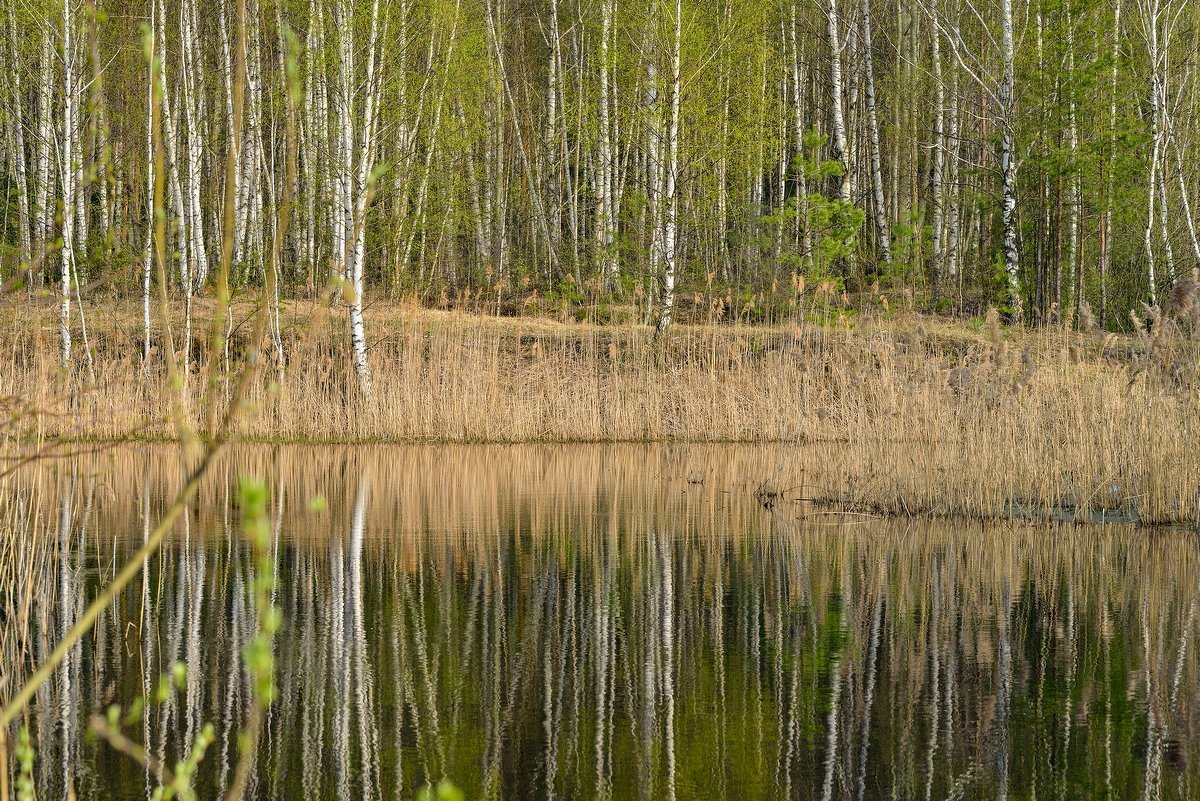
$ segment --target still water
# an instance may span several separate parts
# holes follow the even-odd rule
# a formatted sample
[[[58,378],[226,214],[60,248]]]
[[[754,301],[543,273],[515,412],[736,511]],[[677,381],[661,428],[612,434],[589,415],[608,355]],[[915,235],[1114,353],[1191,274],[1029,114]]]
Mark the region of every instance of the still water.
[[[237,761],[237,736],[253,694],[239,655],[256,628],[252,549],[240,533],[235,485],[240,474],[267,482],[283,629],[275,641],[279,696],[269,713],[250,784],[254,798],[409,799],[430,778],[450,777],[472,799],[569,799],[1198,798],[1199,666],[1195,642],[1200,563],[1193,534],[1122,527],[1061,527],[894,520],[831,514],[798,501],[817,468],[802,449],[719,446],[429,447],[383,448],[245,448],[222,461],[168,542],[42,691],[28,720],[37,748],[38,798],[143,799],[157,783],[146,770],[86,733],[90,714],[149,693],[171,663],[186,662],[190,680],[124,732],[168,765],[185,753],[205,723],[217,732],[198,773],[199,798],[221,798]],[[27,612],[4,610],[10,662],[0,680],[0,699],[10,695],[18,674],[47,652],[145,535],[179,485],[180,459],[171,449],[129,449],[41,468],[11,484],[40,552],[26,556],[38,594]],[[788,491],[787,500],[764,506],[759,487]]]

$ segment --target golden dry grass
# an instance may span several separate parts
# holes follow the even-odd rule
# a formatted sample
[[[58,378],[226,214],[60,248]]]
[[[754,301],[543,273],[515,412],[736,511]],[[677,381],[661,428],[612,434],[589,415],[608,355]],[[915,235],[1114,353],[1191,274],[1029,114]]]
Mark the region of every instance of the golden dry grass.
[[[986,324],[973,328],[911,317],[893,320],[863,318],[831,328],[678,327],[664,339],[636,326],[609,327],[377,307],[369,321],[374,394],[364,399],[355,388],[342,318],[316,305],[295,304],[284,313],[285,370],[268,374],[251,392],[254,408],[243,428],[249,440],[318,442],[800,442],[827,448],[806,480],[804,495],[875,513],[1093,517],[1101,513],[1151,522],[1200,521],[1200,461],[1196,453],[1200,398],[1195,341],[1181,332],[1127,337],[1046,330],[1014,331]],[[44,310],[5,310],[7,356],[0,365],[0,395],[34,401],[39,411],[23,427],[44,437],[80,436],[99,439],[169,437],[168,393],[157,355],[147,376],[142,367],[139,320],[130,308],[93,312],[96,381],[79,365],[69,380],[58,367],[53,317]],[[202,382],[197,348],[184,398],[197,393]],[[232,323],[236,339],[244,311],[235,308]]]

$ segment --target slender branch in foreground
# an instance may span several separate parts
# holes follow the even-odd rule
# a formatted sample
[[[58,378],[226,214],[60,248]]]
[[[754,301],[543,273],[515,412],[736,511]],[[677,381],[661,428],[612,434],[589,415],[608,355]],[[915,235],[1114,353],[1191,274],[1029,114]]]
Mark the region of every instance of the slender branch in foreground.
[[[110,725],[103,715],[93,714],[89,720],[89,726],[92,732],[103,739],[114,749],[124,754],[145,767],[156,777],[161,784],[168,785],[174,783],[174,775],[168,767],[151,754],[147,753],[144,747],[131,739],[117,728]]]
[[[7,727],[31,700],[38,689],[53,673],[76,643],[89,632],[100,615],[112,601],[140,572],[144,562],[157,551],[163,540],[194,495],[204,475],[221,448],[223,440],[206,449],[197,465],[191,472],[185,485],[145,542],[129,559],[111,583],[102,590],[38,669],[0,712],[0,729]]]
[[[91,603],[45,661],[10,701],[0,711],[0,730],[8,726],[30,701],[40,686],[46,682],[74,646],[92,629],[100,615],[120,592],[137,576],[148,559],[157,552],[167,534],[195,495],[206,472],[227,443],[235,427],[257,367],[269,316],[269,294],[264,290],[258,307],[255,327],[236,386],[219,428],[205,443],[199,461],[189,474],[186,483],[144,543],[130,558],[114,578]],[[176,389],[175,396],[181,442],[186,442],[188,437],[179,408],[179,385],[171,345],[168,310],[165,293],[165,216],[159,213],[156,222],[156,242],[159,259],[160,296],[163,302],[164,324],[167,329],[167,359],[169,374]],[[156,186],[155,205],[158,210],[161,186]],[[154,109],[157,124],[161,103],[155,102]],[[147,44],[148,57],[153,58],[153,47]],[[162,169],[156,175],[156,183],[161,184]],[[210,353],[210,359],[218,359],[220,354]]]

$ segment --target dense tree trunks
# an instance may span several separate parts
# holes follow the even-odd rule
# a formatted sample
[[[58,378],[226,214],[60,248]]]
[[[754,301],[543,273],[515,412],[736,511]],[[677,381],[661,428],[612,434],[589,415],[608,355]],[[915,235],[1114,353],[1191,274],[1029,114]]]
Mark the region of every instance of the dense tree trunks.
[[[1131,37],[1127,9],[1085,3],[971,6],[952,0],[812,4],[684,1],[316,0],[283,5],[246,0],[244,34],[234,29],[234,0],[210,8],[197,0],[144,0],[159,85],[151,91],[145,58],[134,47],[141,21],[107,0],[38,0],[4,3],[2,60],[11,77],[0,96],[7,241],[2,270],[35,290],[51,281],[59,307],[61,351],[79,350],[86,328],[79,290],[99,280],[116,295],[142,299],[142,357],[149,367],[152,344],[147,312],[156,247],[152,194],[162,178],[168,300],[182,335],[181,362],[188,368],[235,323],[227,317],[208,339],[192,336],[192,314],[245,289],[274,281],[282,305],[292,295],[341,297],[347,320],[347,377],[364,389],[370,386],[365,306],[406,296],[444,308],[635,316],[652,327],[693,319],[798,320],[820,295],[853,305],[877,297],[923,309],[979,313],[991,304],[1042,322],[1053,308],[1082,322],[1086,302],[1098,303],[1100,324],[1115,329],[1200,260],[1195,208],[1197,135],[1183,123],[1200,112],[1184,22],[1193,17],[1193,0],[1135,0]],[[289,68],[296,74],[294,178],[286,179],[288,106],[283,99]],[[275,254],[274,229],[285,191],[293,197],[295,223]],[[161,103],[162,175],[150,118]],[[213,276],[227,262],[229,285]]]

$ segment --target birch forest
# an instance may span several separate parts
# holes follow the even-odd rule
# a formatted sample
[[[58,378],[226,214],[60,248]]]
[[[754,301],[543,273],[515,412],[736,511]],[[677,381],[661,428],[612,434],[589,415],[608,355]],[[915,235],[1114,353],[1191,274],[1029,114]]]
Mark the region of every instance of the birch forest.
[[[621,306],[659,330],[715,303],[759,320],[786,312],[799,296],[824,293],[849,307],[870,298],[935,312],[978,314],[991,305],[1016,322],[1129,328],[1131,314],[1161,303],[1200,263],[1196,216],[1200,179],[1190,122],[1200,108],[1196,28],[1200,15],[1191,0],[953,0],[886,3],[873,0],[202,0],[5,0],[3,31],[3,280],[6,290],[61,303],[61,357],[68,362],[86,337],[89,305],[121,300],[143,309],[147,355],[159,297],[179,312],[174,335],[191,341],[193,301],[268,289],[276,304],[324,295],[346,315],[349,342],[364,381],[368,348],[363,307],[407,297],[437,308],[474,298],[493,301],[497,313],[519,313],[543,299]]]

